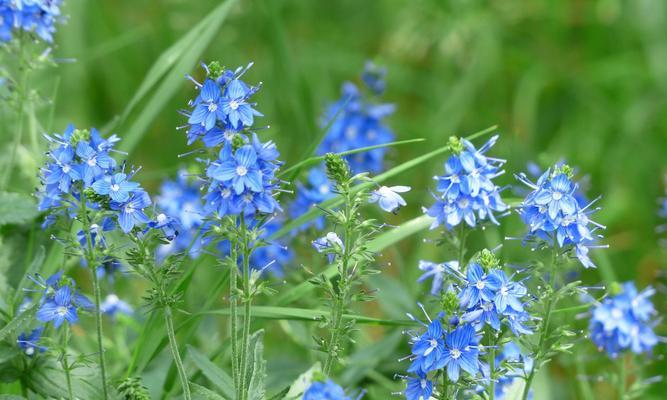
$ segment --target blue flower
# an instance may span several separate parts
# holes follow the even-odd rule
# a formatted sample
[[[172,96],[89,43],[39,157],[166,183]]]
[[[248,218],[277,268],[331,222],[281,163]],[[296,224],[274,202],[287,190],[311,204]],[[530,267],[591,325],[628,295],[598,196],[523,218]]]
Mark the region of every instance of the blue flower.
[[[49,155],[55,162],[42,169],[44,181],[48,188],[49,186],[56,185],[59,190],[64,193],[69,193],[72,182],[77,181],[81,179],[81,175],[79,171],[79,167],[74,160],[74,152],[70,146],[61,146],[49,152]]]
[[[471,323],[477,331],[481,330],[484,324],[487,324],[497,331],[499,331],[501,326],[500,316],[495,304],[493,302],[481,301],[477,306],[464,314],[461,318],[462,322]]]
[[[489,279],[492,283],[492,286],[497,288],[494,299],[493,300],[497,309],[500,313],[504,313],[508,307],[517,312],[524,312],[524,307],[521,299],[528,294],[525,286],[518,282],[512,282],[502,270],[494,270],[489,273]]]
[[[188,121],[191,124],[198,124],[204,127],[207,131],[212,129],[218,119],[222,121],[225,119],[225,114],[222,109],[220,102],[221,92],[219,86],[212,79],[206,79],[197,98],[195,107]]]
[[[505,316],[507,317],[507,321],[511,331],[512,331],[515,336],[528,335],[532,334],[533,332],[530,327],[525,324],[532,319],[531,315],[527,311],[521,312],[517,312],[512,309],[508,308],[505,312]]]
[[[594,308],[589,325],[592,340],[600,350],[604,350],[612,357],[617,357],[621,351],[630,349],[634,354],[649,353],[659,340],[653,331],[653,323],[651,319],[655,313],[655,309],[649,299],[655,292],[651,287],[639,293],[632,282],[626,282],[622,287],[621,293],[607,298]]]
[[[135,191],[140,188],[140,184],[128,180],[128,176],[124,173],[117,173],[105,176],[101,179],[93,183],[92,187],[95,192],[100,195],[108,195],[114,202],[121,203],[128,201],[131,194]]]
[[[442,326],[439,320],[435,319],[428,325],[425,333],[412,339],[413,342],[411,351],[412,355],[412,363],[408,369],[409,373],[420,373],[424,374],[442,368],[445,364],[445,360],[444,356],[445,350],[445,343]]]
[[[26,355],[30,357],[34,356],[37,352],[44,352],[47,348],[38,344],[41,338],[43,330],[43,327],[39,327],[31,331],[30,335],[26,335],[26,333],[21,333],[18,338],[17,341],[18,346],[23,350]]]
[[[177,221],[173,218],[163,213],[159,213],[155,218],[155,219],[148,222],[148,228],[161,230],[164,235],[164,238],[169,241],[174,240],[178,233],[179,226]]]
[[[150,198],[146,192],[142,190],[131,192],[124,202],[111,202],[111,209],[118,211],[118,222],[123,232],[128,233],[137,225],[142,224],[146,224],[150,222],[150,218],[145,214],[144,209],[152,204]]]
[[[102,175],[110,169],[115,167],[116,164],[114,159],[110,157],[106,151],[98,151],[88,143],[80,140],[76,149],[76,155],[81,159],[81,172],[82,178],[86,186],[90,186],[95,179]]]
[[[461,293],[459,297],[462,308],[470,308],[476,306],[481,300],[489,302],[494,300],[496,290],[499,288],[498,281],[494,279],[490,279],[481,266],[477,262],[473,262],[468,265],[466,273],[467,277],[464,290]]]
[[[78,322],[77,307],[74,305],[72,292],[70,286],[62,286],[55,291],[54,295],[48,298],[39,309],[36,314],[36,318],[40,321],[45,323],[53,321],[55,329],[57,328],[66,320],[70,325]]]
[[[399,208],[404,206],[407,204],[403,198],[397,193],[403,193],[409,191],[411,187],[405,186],[395,186],[391,187],[381,186],[378,190],[372,191],[369,200],[372,203],[378,202],[379,206],[385,211],[390,212],[397,212]]]
[[[386,67],[382,67],[375,65],[373,62],[369,61],[364,65],[364,68],[361,78],[365,85],[376,95],[381,95],[384,91],[386,87],[385,79],[387,71]]]
[[[331,380],[327,380],[326,382],[315,382],[310,385],[303,395],[303,400],[352,400],[345,393],[342,388]]]
[[[119,313],[129,315],[133,314],[133,309],[129,304],[124,301],[119,299],[117,295],[113,294],[108,294],[105,299],[100,306],[100,311],[105,314],[113,318]]]
[[[433,383],[427,378],[425,374],[418,373],[417,376],[408,378],[407,382],[407,386],[404,393],[407,400],[429,400],[433,392]]]
[[[500,168],[505,164],[504,160],[488,157],[483,154],[497,142],[498,136],[494,136],[478,150],[467,139],[450,138],[450,145],[455,154],[450,157],[444,165],[445,175],[434,178],[438,181],[436,189],[439,193],[434,204],[423,212],[436,219],[431,226],[431,230],[443,224],[449,230],[463,222],[472,228],[480,221],[489,219],[493,224],[498,224],[495,213],[507,211],[507,207],[500,196],[500,188],[494,184],[492,180],[505,172]]]
[[[581,195],[577,194],[578,186],[570,180],[571,168],[565,165],[557,165],[540,176],[536,183],[531,182],[525,174],[520,174],[516,177],[532,190],[523,201],[519,212],[524,222],[529,228],[526,239],[538,239],[550,246],[557,246],[568,251],[572,250],[583,266],[587,268],[595,267],[588,254],[590,248],[603,247],[598,245],[594,245],[595,239],[594,232],[606,228],[589,219],[589,215],[598,210],[591,207],[597,199],[587,204]]]
[[[429,278],[433,278],[431,290],[431,295],[439,295],[442,289],[443,281],[446,273],[450,270],[458,271],[458,261],[451,261],[440,264],[423,260],[419,260],[419,269],[425,272],[416,281],[420,283]]]
[[[254,121],[254,116],[262,116],[262,114],[252,108],[251,104],[247,102],[247,98],[257,90],[248,87],[245,83],[237,79],[232,79],[227,83],[223,97],[220,102],[223,109],[227,116],[228,121],[231,126],[238,129],[244,126],[251,126]]]
[[[446,335],[445,341],[444,360],[448,378],[454,382],[458,381],[461,369],[474,376],[481,369],[478,361],[479,351],[477,347],[479,341],[476,335],[475,329],[470,325],[462,325]]]
[[[235,194],[239,195],[247,189],[257,192],[262,191],[262,175],[259,168],[257,154],[251,145],[244,145],[233,154],[229,145],[224,147],[220,152],[220,159],[209,167],[207,173],[209,177],[222,182],[230,182]]]

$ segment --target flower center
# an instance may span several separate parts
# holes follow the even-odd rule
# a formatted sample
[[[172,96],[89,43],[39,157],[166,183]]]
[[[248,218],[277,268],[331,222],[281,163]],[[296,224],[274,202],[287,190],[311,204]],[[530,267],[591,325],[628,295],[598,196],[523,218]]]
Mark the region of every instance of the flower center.
[[[561,192],[555,191],[552,194],[552,196],[553,200],[557,201],[561,199],[563,195],[562,194]]]
[[[130,204],[128,204],[124,209],[125,213],[133,213],[135,211],[134,207]]]
[[[348,139],[352,139],[356,138],[357,134],[357,129],[354,127],[348,127],[345,131],[345,135]]]
[[[468,199],[466,198],[461,198],[458,203],[460,208],[467,208],[469,203]]]
[[[231,100],[229,104],[229,106],[231,109],[232,110],[237,110],[239,106],[239,104],[237,100]]]
[[[111,186],[111,190],[115,192],[119,191],[120,190],[120,186],[117,184],[112,184]]]
[[[231,194],[231,190],[227,188],[226,188],[221,191],[221,197],[225,199],[229,198],[229,197]]]
[[[71,169],[70,165],[66,164],[64,166],[63,164],[62,170],[64,173],[68,173]]]
[[[482,309],[487,312],[488,312],[492,311],[493,307],[493,303],[491,303],[490,302],[482,305]]]
[[[425,379],[421,379],[420,383],[421,389],[425,389],[427,385],[427,380]]]
[[[506,296],[508,294],[508,290],[507,286],[502,286],[500,289],[500,291],[501,295]]]
[[[25,353],[30,356],[34,354],[34,347],[33,347],[30,346],[26,348]]]
[[[63,306],[60,306],[56,309],[56,313],[61,316],[63,316],[67,314],[67,308]]]
[[[321,185],[319,189],[319,192],[322,194],[328,194],[330,191],[330,189],[328,185]]]
[[[160,213],[157,217],[157,222],[161,224],[167,221],[167,217],[164,213]]]
[[[246,167],[242,165],[238,165],[240,166],[237,166],[236,171],[237,175],[241,176],[245,176],[246,175],[248,171]]]
[[[96,165],[96,158],[92,158],[87,161],[87,164],[92,167]]]
[[[437,346],[437,340],[433,339],[428,340],[430,347],[424,352],[424,356],[426,356],[430,354]]]
[[[208,111],[211,113],[216,112],[218,107],[216,103],[210,103],[208,106]]]
[[[450,352],[450,356],[454,359],[458,359],[461,355],[461,351],[458,349],[452,349]]]
[[[485,282],[481,280],[477,282],[476,281],[475,287],[480,290],[483,290],[485,287]]]
[[[623,314],[621,310],[617,308],[614,308],[611,312],[611,314],[614,319],[618,319],[622,318]]]
[[[225,139],[225,140],[230,141],[234,138],[235,132],[231,130],[226,130],[223,135]]]

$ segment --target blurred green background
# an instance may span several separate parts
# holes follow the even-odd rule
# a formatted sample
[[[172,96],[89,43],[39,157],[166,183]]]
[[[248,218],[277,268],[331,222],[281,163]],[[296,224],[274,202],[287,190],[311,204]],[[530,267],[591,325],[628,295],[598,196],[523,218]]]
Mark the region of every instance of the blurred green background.
[[[641,288],[650,283],[662,291],[655,299],[664,312],[664,293],[661,274],[665,254],[658,245],[658,198],[662,196],[667,148],[667,5],[663,0],[497,0],[328,1],[242,0],[237,3],[199,61],[219,60],[229,67],[255,62],[246,80],[265,83],[256,98],[265,117],[257,123],[272,126],[265,134],[276,141],[288,165],[299,160],[310,143],[318,137],[318,118],[325,104],[337,98],[344,80],[357,80],[366,59],[388,67],[386,101],[395,103],[398,109],[388,122],[398,139],[425,138],[425,142],[394,148],[389,153],[388,166],[396,165],[445,144],[450,134],[464,135],[497,124],[502,138],[490,154],[509,160],[500,184],[515,184],[512,174],[524,170],[529,160],[546,166],[564,158],[590,180],[589,196],[604,195],[595,219],[608,227],[605,242],[609,244],[596,271],[586,271],[585,280],[588,284],[634,279]],[[60,80],[52,129],[61,132],[70,121],[81,127],[104,127],[121,114],[160,54],[206,16],[220,2],[205,0],[99,1],[67,0],[65,10],[70,20],[57,31],[55,57],[69,60],[56,67]],[[160,113],[148,120],[129,159],[144,168],[139,178],[154,192],[163,178],[172,177],[185,161],[175,156],[188,150],[183,132],[174,129],[186,120],[176,112],[195,94],[186,80],[164,95]],[[425,292],[415,284],[418,259],[448,260],[447,250],[422,241],[422,233],[385,252],[386,272],[376,283],[382,288],[376,305],[367,306],[366,313],[402,318],[404,311],[413,311],[417,293]],[[360,334],[358,349],[389,336],[393,347],[381,357],[359,356],[351,363],[370,366],[359,376],[344,378],[355,387],[370,386],[369,398],[388,398],[389,388],[401,390],[400,383],[392,382],[393,373],[407,368],[395,360],[408,351],[395,329],[370,328]],[[281,377],[295,377],[316,356],[297,353],[308,346],[308,330],[298,323],[273,323],[268,340],[269,374],[276,388]],[[559,380],[571,382],[580,373],[588,376],[599,398],[613,391],[596,379],[605,361],[593,361],[594,349],[582,336],[583,370],[570,368],[572,360],[564,359],[550,369],[552,379],[542,379],[538,398],[577,398],[575,386],[558,386]],[[410,184],[414,190],[406,196],[411,206],[390,220],[396,224],[419,215],[421,205],[430,205],[431,176],[441,173],[443,158],[405,173],[390,184]],[[478,236],[471,250],[500,243],[503,236],[521,236],[523,227],[513,215],[499,228]],[[112,129],[122,137],[141,117],[146,100]],[[509,261],[518,262],[529,253],[511,242],[504,253]],[[211,353],[221,343],[209,343],[201,333],[198,344]],[[190,294],[187,309],[193,310],[201,300],[201,294]],[[216,330],[213,319],[202,324],[202,332]],[[664,375],[664,366],[656,365],[647,375]],[[289,347],[276,346],[284,335],[293,339]],[[199,66],[178,73],[202,76]],[[40,77],[52,88],[53,75]],[[311,265],[309,255],[294,263]],[[196,279],[205,283],[209,270]],[[297,270],[291,280],[304,276]]]

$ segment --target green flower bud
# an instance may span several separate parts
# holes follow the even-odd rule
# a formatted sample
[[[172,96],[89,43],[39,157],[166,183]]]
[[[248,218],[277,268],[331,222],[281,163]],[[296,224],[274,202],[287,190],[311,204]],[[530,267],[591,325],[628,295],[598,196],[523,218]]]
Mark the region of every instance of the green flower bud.
[[[456,294],[452,292],[446,292],[442,294],[441,300],[442,308],[446,315],[449,316],[453,315],[457,311],[459,310],[460,306],[459,300]]]
[[[84,130],[76,129],[72,132],[72,134],[70,139],[71,145],[76,146],[79,142],[83,141],[86,142],[90,140],[90,131],[85,129]]]
[[[351,172],[348,163],[340,155],[332,153],[327,153],[325,156],[325,161],[327,172],[330,179],[340,185],[348,182],[351,176]]]
[[[224,73],[225,69],[218,61],[213,61],[207,65],[209,73],[209,77],[212,79],[218,79]]]
[[[608,290],[609,294],[613,296],[620,295],[623,291],[622,285],[618,282],[614,281],[609,285]]]
[[[464,147],[463,144],[459,138],[455,136],[450,136],[448,140],[448,145],[451,151],[455,154],[459,154],[463,151]]]
[[[494,253],[487,249],[484,249],[478,254],[477,259],[478,263],[482,266],[485,271],[496,268],[499,264],[499,260]]]

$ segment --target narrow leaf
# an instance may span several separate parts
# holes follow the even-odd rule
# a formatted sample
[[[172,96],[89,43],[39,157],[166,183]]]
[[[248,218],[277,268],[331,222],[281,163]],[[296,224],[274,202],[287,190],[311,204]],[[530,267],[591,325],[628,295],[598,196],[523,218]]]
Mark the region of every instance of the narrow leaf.
[[[197,349],[188,345],[187,347],[188,355],[193,362],[201,371],[208,380],[221,390],[224,396],[230,399],[234,399],[234,387],[232,379],[226,372],[216,365]]]

